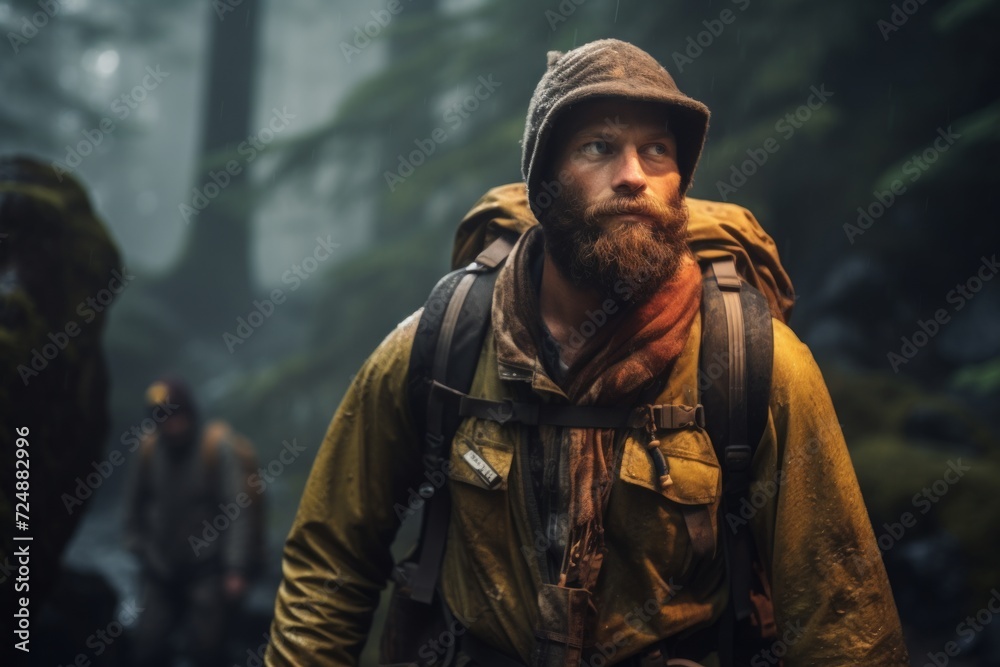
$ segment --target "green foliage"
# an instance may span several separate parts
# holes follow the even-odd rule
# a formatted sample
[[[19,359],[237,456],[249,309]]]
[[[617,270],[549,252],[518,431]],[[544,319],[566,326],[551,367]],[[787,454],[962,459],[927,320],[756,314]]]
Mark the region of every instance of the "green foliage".
[[[328,372],[344,378],[394,324],[419,305],[436,278],[445,273],[452,231],[463,213],[488,187],[518,179],[523,118],[549,49],[566,49],[598,37],[618,37],[640,45],[666,65],[685,92],[706,102],[714,112],[709,137],[692,196],[720,199],[719,184],[769,137],[781,146],[729,199],[750,207],[777,241],[802,298],[804,317],[834,265],[855,254],[888,268],[903,267],[901,282],[873,296],[872,305],[848,312],[877,352],[898,346],[897,332],[913,326],[918,301],[967,272],[960,240],[980,235],[991,175],[985,158],[998,148],[997,73],[990,68],[998,48],[980,19],[997,11],[989,3],[970,0],[941,7],[924,6],[885,37],[878,22],[890,19],[891,6],[871,3],[730,2],[687,5],[587,2],[564,16],[557,1],[529,4],[485,0],[459,10],[401,13],[378,39],[389,54],[388,64],[352,91],[327,124],[276,149],[278,179],[303,179],[314,167],[316,154],[353,165],[331,196],[333,208],[360,201],[374,202],[376,213],[371,247],[329,272],[312,325],[313,344],[301,354],[318,362],[288,370],[304,390]],[[843,231],[878,190],[900,177],[901,165],[932,143],[938,129],[951,125],[963,135],[959,144],[913,183],[886,216],[852,245]],[[443,110],[473,90],[477,77],[491,74],[503,85],[453,131],[444,121]],[[390,191],[384,176],[439,126],[449,135],[406,180]],[[814,87],[834,93],[788,136],[777,124],[807,104]],[[726,9],[733,19],[688,62],[690,38],[695,44]],[[849,408],[845,421],[861,433],[872,423],[861,405]],[[1000,245],[991,230],[985,247]]]
[[[973,364],[962,368],[955,373],[952,383],[956,388],[967,389],[985,396],[991,395],[995,397],[1000,395],[1000,357],[980,364]]]

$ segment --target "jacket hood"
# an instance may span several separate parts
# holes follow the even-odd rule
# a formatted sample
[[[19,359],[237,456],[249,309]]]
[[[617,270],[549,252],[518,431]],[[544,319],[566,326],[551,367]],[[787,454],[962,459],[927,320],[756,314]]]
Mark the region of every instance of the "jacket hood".
[[[604,39],[589,43],[567,52],[552,51],[548,52],[548,68],[537,85],[529,105],[522,144],[521,174],[527,185],[529,201],[536,212],[545,206],[539,186],[550,154],[548,140],[559,115],[575,104],[593,99],[610,97],[664,104],[668,108],[670,128],[676,138],[682,193],[689,189],[706,136],[710,112],[704,104],[683,94],[667,71],[648,53],[629,43],[613,39]]]

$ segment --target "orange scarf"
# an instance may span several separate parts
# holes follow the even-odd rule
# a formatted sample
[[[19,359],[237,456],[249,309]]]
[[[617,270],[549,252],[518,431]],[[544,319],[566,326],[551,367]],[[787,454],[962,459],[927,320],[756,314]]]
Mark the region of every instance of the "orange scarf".
[[[608,336],[588,341],[570,370],[564,390],[572,404],[603,406],[632,406],[653,381],[667,377],[686,342],[701,299],[701,272],[691,256],[684,259],[678,271],[644,302],[624,309],[610,325],[616,329]],[[563,428],[563,443],[569,466],[569,535],[559,584],[593,590],[604,554],[603,512],[613,483],[614,429]],[[544,239],[541,228],[531,228],[521,237],[498,277],[493,306],[494,326],[498,356],[508,359],[518,359],[523,367],[542,368],[539,358],[542,336],[538,298],[529,272],[535,255],[543,251]]]

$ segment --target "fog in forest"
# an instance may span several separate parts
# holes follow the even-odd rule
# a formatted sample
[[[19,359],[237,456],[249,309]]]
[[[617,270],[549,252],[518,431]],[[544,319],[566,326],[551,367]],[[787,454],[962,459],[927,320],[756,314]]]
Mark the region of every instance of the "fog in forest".
[[[70,482],[80,519],[63,557],[65,583],[96,575],[116,615],[136,601],[137,564],[120,543],[126,478],[138,459],[128,433],[145,418],[144,390],[166,372],[186,379],[204,416],[225,419],[253,443],[262,467],[277,461],[266,488],[268,566],[248,595],[249,627],[266,632],[280,575],[281,549],[329,420],[360,364],[397,323],[421,306],[436,281],[449,270],[455,228],[464,215],[489,188],[519,180],[525,112],[550,50],[564,50],[604,36],[630,41],[657,57],[685,92],[712,110],[708,139],[689,196],[744,205],[773,239],[796,291],[791,327],[813,352],[829,386],[888,571],[915,666],[953,639],[963,647],[951,665],[1000,665],[1000,622],[962,639],[955,626],[987,604],[999,583],[1000,485],[1000,281],[993,280],[1000,243],[995,205],[1000,127],[997,25],[1000,5],[987,0],[815,3],[769,0],[663,3],[610,0],[376,0],[372,2],[231,0],[0,0],[0,157],[28,156],[81,183],[121,258],[122,287],[106,313],[102,342],[108,369],[108,433],[82,468],[85,496]],[[958,458],[972,469],[944,491],[934,485]],[[305,449],[291,460],[278,458],[291,441]],[[375,665],[377,633],[363,659]],[[257,651],[255,635],[235,654]],[[66,317],[80,321],[73,301]]]

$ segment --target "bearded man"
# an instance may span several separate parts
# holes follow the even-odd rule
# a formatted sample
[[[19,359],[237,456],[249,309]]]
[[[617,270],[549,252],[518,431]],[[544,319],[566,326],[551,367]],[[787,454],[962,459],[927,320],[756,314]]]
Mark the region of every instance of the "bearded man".
[[[288,537],[267,665],[357,664],[381,591],[391,571],[398,585],[383,641],[382,663],[516,665],[787,665],[907,665],[908,661],[891,592],[829,395],[810,353],[780,319],[773,320],[773,357],[763,430],[748,468],[755,501],[752,512],[721,518],[724,475],[704,426],[693,419],[672,430],[641,429],[631,422],[610,427],[595,415],[652,402],[662,409],[697,405],[701,332],[702,273],[689,246],[687,193],[707,131],[708,108],[680,92],[669,74],[646,52],[617,40],[600,40],[565,53],[553,52],[529,107],[522,152],[523,196],[540,225],[526,224],[504,261],[494,262],[488,248],[470,271],[497,264],[488,324],[468,393],[456,392],[466,408],[445,453],[449,507],[442,527],[425,529],[417,566],[394,568],[389,549],[401,516],[397,509],[427,496],[426,452],[441,440],[407,398],[422,326],[430,326],[434,300],[391,333],[362,367],[330,425]],[[738,522],[750,524],[760,587],[754,590],[756,642],[731,621],[731,581],[741,569],[723,532]],[[442,548],[432,598],[422,588],[424,555],[432,542]],[[763,264],[774,259],[773,242],[762,231],[752,254]],[[495,406],[521,406],[507,415]]]

